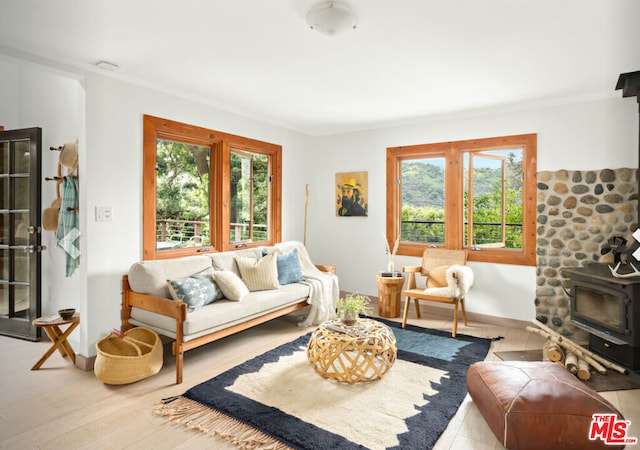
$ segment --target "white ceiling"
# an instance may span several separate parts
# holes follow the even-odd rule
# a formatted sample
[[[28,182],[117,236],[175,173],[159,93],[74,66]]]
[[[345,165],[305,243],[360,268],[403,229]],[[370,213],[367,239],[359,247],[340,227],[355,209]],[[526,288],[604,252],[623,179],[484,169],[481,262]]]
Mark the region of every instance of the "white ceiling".
[[[104,74],[166,91],[301,132],[317,135],[389,126],[423,119],[493,109],[507,109],[594,97],[621,96],[614,89],[619,73],[640,70],[640,0],[347,0],[360,17],[357,30],[331,37],[310,30],[303,17],[317,0],[0,0],[0,45],[83,69],[98,70],[92,65],[103,59],[119,65],[120,70]]]

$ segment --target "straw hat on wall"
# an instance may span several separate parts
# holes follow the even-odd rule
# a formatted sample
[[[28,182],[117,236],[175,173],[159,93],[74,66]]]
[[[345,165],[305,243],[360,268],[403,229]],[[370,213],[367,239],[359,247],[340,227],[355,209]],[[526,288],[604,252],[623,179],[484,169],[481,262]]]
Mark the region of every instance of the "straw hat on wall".
[[[66,167],[71,171],[73,171],[76,169],[78,162],[78,146],[77,142],[73,143],[68,143],[63,146],[60,153],[59,158],[59,162]]]
[[[44,209],[42,215],[42,226],[44,230],[51,231],[56,231],[58,226],[59,215],[61,204],[61,199],[57,198],[52,201],[51,207]]]

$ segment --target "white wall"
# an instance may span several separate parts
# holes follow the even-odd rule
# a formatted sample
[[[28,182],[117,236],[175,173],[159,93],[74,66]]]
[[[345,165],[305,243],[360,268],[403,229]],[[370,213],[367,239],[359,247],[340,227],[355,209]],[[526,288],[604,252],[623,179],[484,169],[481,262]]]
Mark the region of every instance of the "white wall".
[[[0,60],[0,123],[6,130],[35,127],[42,127],[42,178],[56,175],[59,152],[50,152],[49,147],[56,147],[83,137],[84,129],[84,93],[78,80],[70,74],[65,74],[48,68],[6,58]],[[42,244],[48,248],[42,254],[42,314],[54,313],[63,308],[70,307],[82,310],[81,299],[82,278],[80,269],[69,278],[65,277],[65,252],[56,246],[54,233],[50,231],[42,231]],[[42,180],[42,202],[43,208],[49,207],[55,196],[55,183]],[[76,349],[86,332],[86,324],[81,322],[81,327],[71,335],[70,340]]]
[[[538,170],[573,169],[593,169],[637,166],[637,105],[634,99],[613,98],[522,111],[455,117],[408,126],[326,137],[307,136],[93,73],[82,74],[81,85],[75,76],[66,77],[29,66],[16,68],[11,61],[0,73],[0,122],[9,127],[42,126],[45,131],[45,146],[61,144],[75,138],[80,138],[81,240],[82,262],[79,272],[69,280],[60,275],[62,255],[45,261],[46,292],[45,313],[56,311],[59,305],[79,307],[83,315],[78,352],[86,356],[95,355],[95,342],[119,324],[120,313],[121,275],[142,255],[142,115],[148,114],[280,144],[283,148],[283,239],[303,239],[304,185],[309,183],[310,195],[307,231],[307,244],[313,260],[318,263],[337,264],[342,289],[376,295],[374,275],[387,266],[384,252],[386,147],[524,133],[538,133]],[[468,311],[529,321],[534,315],[535,267],[472,263],[478,281],[468,300]],[[369,183],[369,217],[335,218],[335,172],[367,171]],[[94,213],[96,206],[112,206],[112,222],[95,222]],[[397,257],[396,266],[419,263],[417,258]],[[52,169],[55,160],[48,160],[45,172]],[[50,202],[53,194],[45,192],[44,202]]]
[[[574,169],[579,170],[626,167],[638,167],[638,113],[635,99],[624,99],[613,94],[611,98],[571,104],[560,104],[528,110],[479,115],[471,117],[459,116],[415,125],[319,138],[314,140],[315,153],[306,165],[315,169],[307,172],[307,179],[313,193],[309,213],[308,247],[320,260],[337,264],[341,282],[341,289],[376,295],[374,275],[387,265],[384,239],[386,212],[386,147],[528,133],[538,133],[538,170]],[[469,263],[476,273],[476,285],[468,296],[467,309],[473,312],[529,321],[535,314],[535,267],[479,263]],[[335,172],[368,171],[369,195],[369,217],[336,217],[334,208],[335,192]],[[395,266],[420,264],[418,258],[398,257]]]

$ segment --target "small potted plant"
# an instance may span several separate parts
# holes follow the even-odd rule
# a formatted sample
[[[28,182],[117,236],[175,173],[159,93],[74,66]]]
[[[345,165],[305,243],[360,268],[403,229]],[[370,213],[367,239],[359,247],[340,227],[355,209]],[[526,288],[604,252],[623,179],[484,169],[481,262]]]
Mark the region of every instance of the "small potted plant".
[[[360,313],[367,314],[369,313],[369,306],[370,300],[367,296],[356,293],[351,293],[343,297],[336,300],[335,304],[337,313],[342,323],[348,326],[351,326],[357,323]]]

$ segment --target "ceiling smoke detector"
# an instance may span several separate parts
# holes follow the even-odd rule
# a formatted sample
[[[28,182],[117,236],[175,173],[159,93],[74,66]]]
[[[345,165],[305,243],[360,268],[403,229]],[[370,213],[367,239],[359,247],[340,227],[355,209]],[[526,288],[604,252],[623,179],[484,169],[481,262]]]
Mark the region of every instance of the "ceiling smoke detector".
[[[357,27],[357,16],[350,7],[346,3],[330,1],[315,5],[306,15],[306,20],[311,29],[327,35],[335,35]]]

